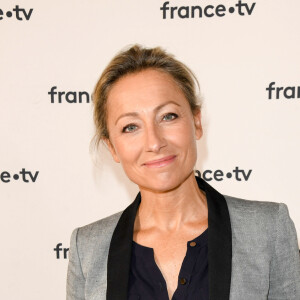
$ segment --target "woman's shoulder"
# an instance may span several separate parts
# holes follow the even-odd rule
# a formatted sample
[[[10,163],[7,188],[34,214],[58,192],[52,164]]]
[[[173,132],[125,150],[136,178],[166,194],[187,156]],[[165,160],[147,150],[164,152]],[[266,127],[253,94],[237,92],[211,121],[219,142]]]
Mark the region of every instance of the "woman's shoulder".
[[[224,195],[228,207],[230,218],[232,223],[242,224],[247,225],[260,226],[264,228],[270,227],[270,229],[274,228],[274,224],[276,226],[282,222],[284,223],[291,222],[287,205],[285,203],[277,202],[266,201],[248,200]]]
[[[105,230],[109,230],[116,225],[123,211],[119,211],[119,212],[113,214],[106,217],[100,219],[89,224],[79,227],[80,231],[87,231],[87,232],[91,231],[95,231],[101,230],[101,231]]]
[[[281,205],[287,208],[287,205],[283,203],[274,202],[270,201],[264,201],[252,200],[244,199],[226,195],[223,196],[225,197],[229,210],[230,210],[249,211],[249,210],[264,213],[277,213]]]
[[[123,211],[118,212],[108,216],[86,225],[74,229],[73,234],[72,233],[73,238],[77,240],[77,243],[86,245],[90,244],[94,244],[96,241],[100,241],[102,244],[110,241],[111,237],[121,215]]]
[[[116,213],[84,226],[74,229],[71,236],[70,245],[70,261],[73,261],[73,263],[79,260],[84,275],[87,276],[87,274],[92,274],[106,267],[106,261],[111,239],[115,228],[122,213],[122,211]]]

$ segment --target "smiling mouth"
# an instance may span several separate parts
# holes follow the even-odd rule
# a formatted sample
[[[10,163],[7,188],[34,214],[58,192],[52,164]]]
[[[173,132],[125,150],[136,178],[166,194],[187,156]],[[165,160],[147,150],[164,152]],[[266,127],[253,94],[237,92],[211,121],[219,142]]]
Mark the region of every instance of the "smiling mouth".
[[[172,156],[168,156],[158,160],[155,160],[144,163],[145,166],[150,167],[162,167],[168,165],[174,161],[176,157],[176,155],[170,155]]]

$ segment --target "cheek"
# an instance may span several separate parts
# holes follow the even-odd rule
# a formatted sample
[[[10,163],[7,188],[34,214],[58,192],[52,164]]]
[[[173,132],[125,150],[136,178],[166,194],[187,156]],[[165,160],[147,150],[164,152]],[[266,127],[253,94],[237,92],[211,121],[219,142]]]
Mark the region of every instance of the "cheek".
[[[188,121],[183,122],[172,128],[166,133],[168,137],[168,140],[175,144],[179,146],[187,147],[192,146],[195,142],[194,129],[193,131],[192,123],[187,120]]]
[[[121,139],[123,140],[119,140],[115,145],[115,147],[116,153],[119,158],[122,165],[130,164],[136,162],[139,156],[139,154],[140,152],[138,146],[137,148],[137,143],[130,142],[128,139]]]

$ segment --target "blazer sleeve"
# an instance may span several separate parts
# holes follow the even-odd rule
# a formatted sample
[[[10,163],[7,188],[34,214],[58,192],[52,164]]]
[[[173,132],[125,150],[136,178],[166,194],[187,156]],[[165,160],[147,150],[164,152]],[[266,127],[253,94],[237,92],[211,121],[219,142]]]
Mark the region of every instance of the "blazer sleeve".
[[[69,261],[67,275],[67,279],[66,300],[85,300],[85,278],[82,271],[80,259],[78,253],[77,245],[77,241],[78,233],[79,229],[77,228],[72,232],[70,244],[69,255]]]
[[[295,226],[289,215],[287,204],[279,203],[279,207],[274,230],[276,230],[276,241],[275,239],[273,254],[270,266],[270,283],[268,300],[300,300],[300,261],[297,237]]]

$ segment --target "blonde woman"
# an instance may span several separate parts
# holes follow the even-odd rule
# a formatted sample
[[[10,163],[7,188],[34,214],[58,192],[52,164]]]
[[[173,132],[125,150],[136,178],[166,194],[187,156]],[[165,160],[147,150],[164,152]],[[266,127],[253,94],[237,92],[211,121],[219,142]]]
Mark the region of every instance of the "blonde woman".
[[[104,141],[116,163],[120,163],[130,180],[137,184],[140,191],[135,200],[125,210],[91,224],[75,229],[71,237],[70,254],[67,283],[67,300],[73,300],[155,300],[228,300],[300,300],[300,264],[296,231],[285,204],[281,203],[252,201],[222,195],[193,172],[197,157],[196,141],[202,137],[201,109],[196,96],[196,79],[188,67],[160,48],[147,49],[136,45],[116,55],[102,74],[94,91],[94,114],[97,142]]]

